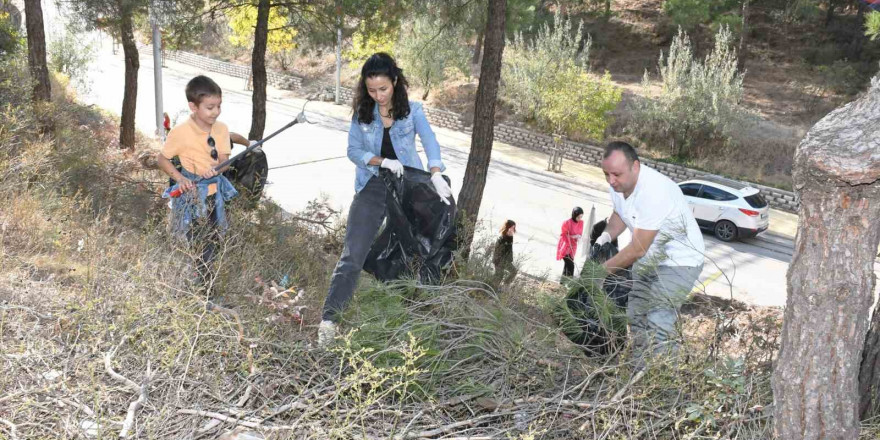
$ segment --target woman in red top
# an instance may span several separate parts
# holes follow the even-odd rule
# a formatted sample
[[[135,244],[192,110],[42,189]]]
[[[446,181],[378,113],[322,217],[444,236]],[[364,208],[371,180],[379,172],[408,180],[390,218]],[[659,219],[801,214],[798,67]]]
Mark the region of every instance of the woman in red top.
[[[582,220],[584,211],[579,207],[575,207],[572,211],[571,218],[566,220],[562,225],[560,237],[557,248],[557,260],[564,260],[564,264],[563,277],[572,277],[574,273],[574,263],[573,258],[576,254],[578,241],[579,241],[583,232],[584,224]]]

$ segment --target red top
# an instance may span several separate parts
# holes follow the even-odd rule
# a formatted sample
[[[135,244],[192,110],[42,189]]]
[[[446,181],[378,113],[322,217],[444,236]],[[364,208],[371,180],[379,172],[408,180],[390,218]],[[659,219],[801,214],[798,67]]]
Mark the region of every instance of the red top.
[[[566,256],[574,257],[576,255],[578,238],[573,238],[570,236],[578,235],[582,235],[584,226],[584,221],[575,221],[571,219],[567,219],[562,225],[560,237],[557,248],[557,260],[561,260]]]

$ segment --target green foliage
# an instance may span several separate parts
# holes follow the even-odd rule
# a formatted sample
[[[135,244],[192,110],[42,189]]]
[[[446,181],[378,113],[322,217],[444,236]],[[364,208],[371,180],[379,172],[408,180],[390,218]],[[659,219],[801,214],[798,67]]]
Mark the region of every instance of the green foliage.
[[[864,25],[865,29],[865,35],[870,38],[871,41],[875,41],[880,35],[880,12],[876,11],[872,11],[865,16],[865,21]]]
[[[621,99],[621,91],[613,86],[608,75],[598,78],[589,71],[588,63],[591,40],[584,42],[583,49],[579,50],[582,24],[574,30],[570,19],[557,12],[552,27],[549,23],[541,27],[533,40],[526,40],[522,33],[516,34],[505,50],[502,69],[502,82],[501,97],[514,107],[515,111],[526,119],[536,121],[538,125],[557,134],[583,133],[600,140],[610,119],[609,112],[615,108]]]
[[[462,40],[460,32],[456,29],[444,25],[440,22],[424,18],[418,18],[406,31],[401,34],[394,51],[409,80],[422,88],[425,92],[421,99],[426,99],[431,90],[439,84],[446,80],[450,70],[457,71],[464,75],[469,75],[469,62],[470,52]]]
[[[716,368],[708,368],[703,371],[704,380],[710,388],[704,396],[705,400],[701,402],[693,402],[685,408],[685,417],[679,421],[677,425],[687,422],[704,423],[713,427],[717,426],[719,419],[725,419],[738,414],[729,414],[747,392],[746,387],[745,365],[743,360],[738,358],[726,358]]]
[[[731,31],[733,35],[737,35],[741,34],[743,21],[742,16],[733,14],[727,14],[716,17],[711,24],[711,29],[714,34],[717,34],[722,28],[726,27]]]
[[[538,120],[557,134],[582,132],[593,139],[601,140],[610,121],[609,113],[616,108],[622,98],[622,90],[612,84],[610,74],[606,73],[599,79],[572,64],[555,73],[555,80],[545,91],[544,99],[545,103],[544,109],[538,114]]]
[[[664,12],[668,15],[675,26],[682,28],[688,31],[695,29],[699,25],[713,22],[719,27],[725,24],[730,26],[733,18],[722,18],[725,13],[738,10],[743,0],[666,0],[663,5]],[[741,24],[741,16],[739,20]]]
[[[95,55],[95,49],[91,42],[85,41],[75,32],[67,26],[64,31],[50,40],[48,46],[48,63],[50,68],[67,76],[78,91],[86,94],[90,88],[90,82],[88,76],[88,68]]]
[[[680,29],[671,46],[668,56],[660,55],[659,68],[662,90],[660,95],[654,99],[637,105],[632,131],[645,140],[658,142],[657,147],[670,146],[672,155],[682,158],[697,157],[707,153],[706,146],[715,141],[725,141],[730,139],[730,134],[744,116],[744,110],[739,106],[743,92],[743,75],[737,71],[737,61],[730,30],[724,27],[716,34],[714,50],[701,62],[694,59],[689,39],[686,33]],[[645,88],[650,85],[647,71],[643,80]]]
[[[854,95],[862,89],[862,85],[865,83],[866,77],[862,74],[850,63],[844,60],[838,60],[829,65],[818,66],[816,69],[819,75],[820,83],[824,89],[829,90],[834,93],[842,95]]]
[[[568,297],[574,297],[580,293],[589,298],[591,307],[588,314],[584,317],[584,312],[574,311],[568,307],[566,298],[547,304],[546,308],[556,318],[564,332],[569,335],[581,334],[582,330],[577,321],[585,319],[597,321],[600,327],[607,330],[610,335],[622,336],[626,334],[627,328],[627,322],[626,310],[619,308],[615,302],[607,296],[601,285],[605,277],[605,270],[597,263],[587,260],[578,278],[568,283]]]
[[[2,11],[0,11],[0,59],[12,54],[21,46],[21,38],[11,19],[10,14]]]
[[[377,20],[373,22],[363,21],[352,35],[351,46],[343,52],[343,57],[353,65],[359,67],[369,57],[378,52],[384,52],[393,55],[395,42],[397,41],[400,31],[398,24],[396,22],[384,21],[379,21],[380,15],[378,13],[374,16]]]
[[[670,18],[675,25],[684,29],[690,30],[703,23],[707,22],[711,19],[710,10],[710,2],[705,0],[666,0],[663,5],[663,10]]]
[[[232,32],[229,38],[230,43],[238,47],[250,48],[253,44],[258,9],[254,6],[248,5],[230,10],[227,14],[229,26]],[[289,26],[288,19],[277,6],[270,9],[268,24],[269,31],[266,49],[268,53],[273,54],[292,49],[296,47],[295,39],[297,35],[297,30]]]

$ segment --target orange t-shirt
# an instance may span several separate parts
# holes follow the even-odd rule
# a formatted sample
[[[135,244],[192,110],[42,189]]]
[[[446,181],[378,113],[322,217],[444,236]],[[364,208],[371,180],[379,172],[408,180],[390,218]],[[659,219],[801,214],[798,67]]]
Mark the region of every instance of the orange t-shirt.
[[[230,137],[228,127],[223,123],[218,121],[213,124],[210,133],[203,131],[195,122],[192,117],[188,117],[185,123],[175,126],[169,133],[161,152],[169,161],[177,155],[183,168],[192,173],[200,175],[212,167],[218,165],[219,161],[211,158],[211,148],[208,144],[208,136],[213,137],[218,155],[229,155],[231,151]]]

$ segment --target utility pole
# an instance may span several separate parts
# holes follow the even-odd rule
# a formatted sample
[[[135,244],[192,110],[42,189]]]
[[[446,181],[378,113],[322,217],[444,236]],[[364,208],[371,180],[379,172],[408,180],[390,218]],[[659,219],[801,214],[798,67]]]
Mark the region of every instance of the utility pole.
[[[341,75],[342,61],[341,57],[342,39],[342,6],[337,1],[337,33],[336,56],[336,66],[335,89],[335,104],[339,105],[342,104],[341,93]]]
[[[155,4],[151,2],[151,10],[150,19],[152,30],[153,58],[154,64],[154,70],[155,110],[157,133],[158,138],[164,143],[166,134],[164,124],[163,100],[162,77],[162,70],[161,37],[158,20],[155,8]]]

